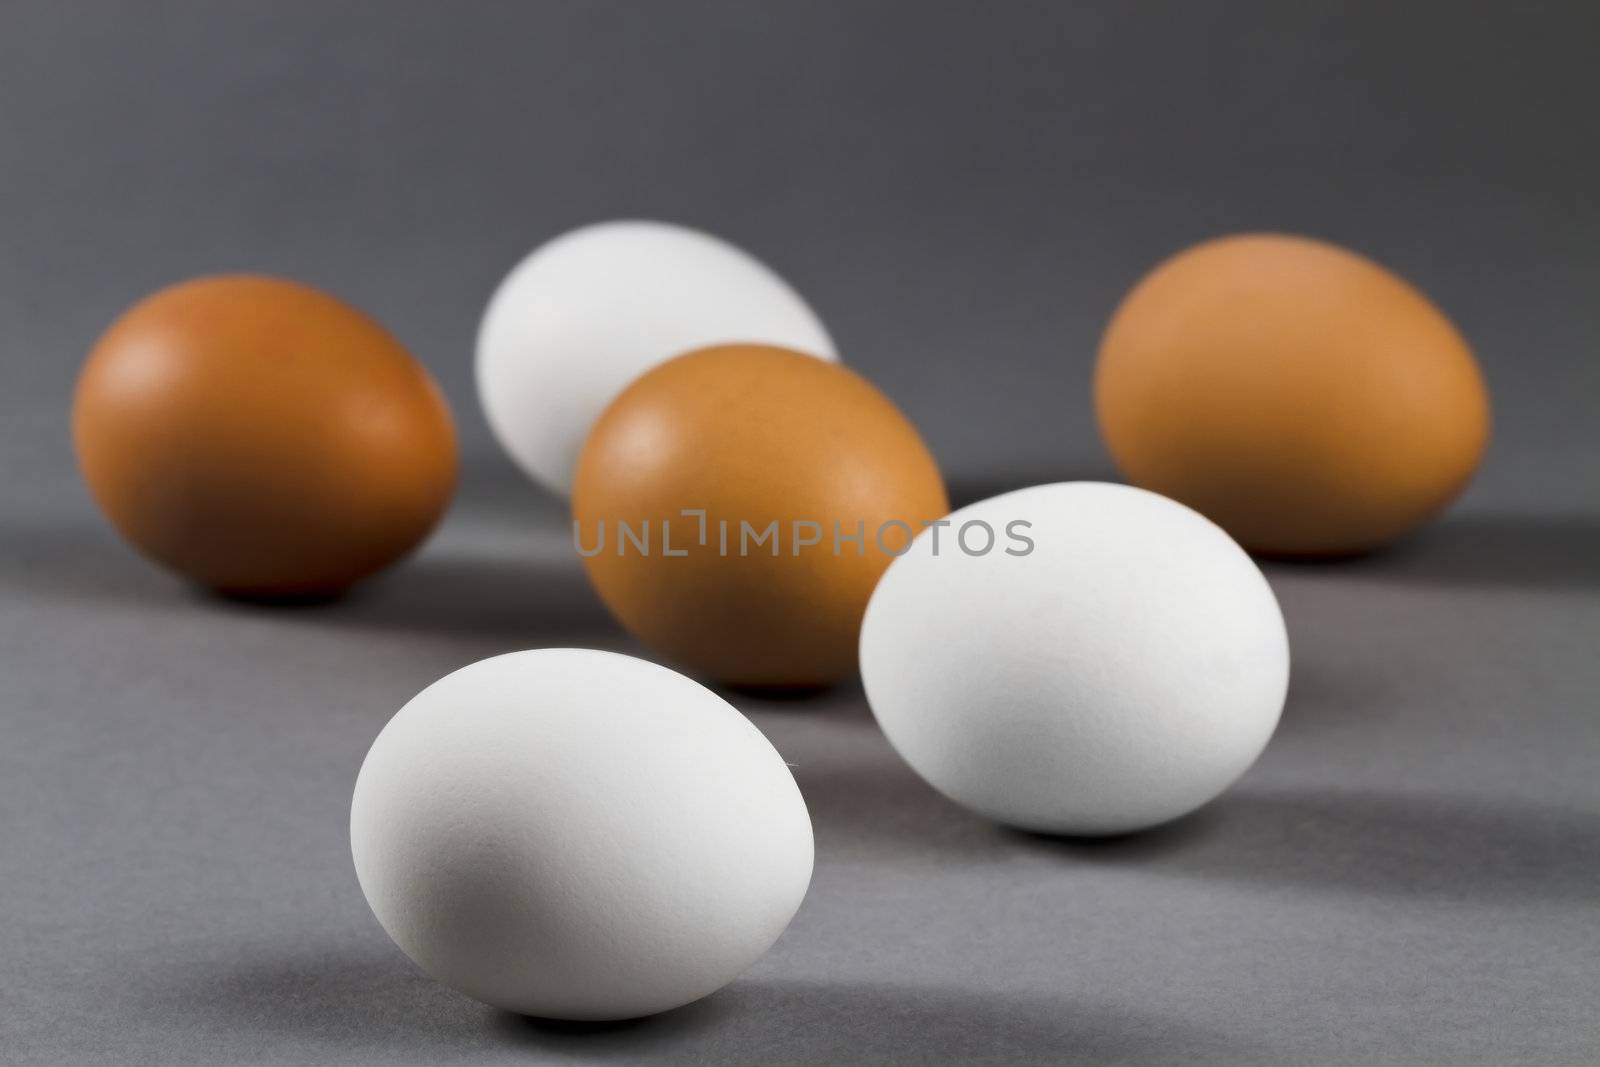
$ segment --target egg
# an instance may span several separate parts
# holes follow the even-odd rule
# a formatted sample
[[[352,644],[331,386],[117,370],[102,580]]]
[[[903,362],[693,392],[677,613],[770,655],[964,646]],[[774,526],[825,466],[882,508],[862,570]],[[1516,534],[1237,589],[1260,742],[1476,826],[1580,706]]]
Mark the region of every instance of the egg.
[[[558,495],[569,495],[580,449],[595,419],[623,387],[648,368],[690,350],[724,342],[760,342],[789,347],[829,361],[836,358],[833,342],[813,311],[784,280],[749,254],[714,236],[677,225],[646,221],[613,221],[575,229],[535,249],[508,274],[489,303],[478,334],[476,368],[479,395],[492,432],[510,456],[530,476]]]
[[[453,494],[457,449],[450,413],[435,383],[402,345],[370,318],[332,296],[289,280],[240,275],[197,278],[157,292],[122,314],[95,344],[78,380],[71,418],[80,470],[94,499],[119,534],[149,559],[200,584],[239,595],[288,596],[336,592],[392,564],[412,550],[436,524]]]
[[[708,995],[733,980],[777,940],[802,902],[813,868],[813,837],[805,804],[785,763],[753,724],[713,692],[663,667],[614,653],[563,648],[508,653],[469,665],[430,685],[401,709],[380,732],[359,771],[351,806],[351,848],[358,881],[378,921],[401,949],[434,978],[489,1005],[530,1015],[577,1020],[620,1019],[664,1011]]]
[[[882,570],[924,525],[949,509],[934,459],[906,417],[870,383],[841,365],[772,346],[738,345],[701,349],[658,366],[628,386],[599,419],[581,455],[572,500],[575,542],[598,594],[617,619],[649,647],[692,670],[724,684],[757,687],[812,687],[830,684],[853,672],[862,611]]]
[[[1449,320],[1414,287],[1369,259],[1330,244],[1290,235],[1246,235],[1209,241],[1167,260],[1137,284],[1116,311],[1102,340],[1095,377],[1095,405],[1104,442],[1128,480],[1198,508],[1254,552],[1287,556],[1326,556],[1358,552],[1390,542],[1438,514],[1467,485],[1486,447],[1491,413],[1485,384],[1468,345]]]
[[[957,510],[944,527],[931,529],[887,569],[867,608],[859,648],[867,702],[888,739],[913,770],[946,797],[990,819],[1029,831],[1082,835],[1114,834],[1147,828],[1190,813],[1223,791],[1257,760],[1276,727],[1288,687],[1288,647],[1285,626],[1271,589],[1248,555],[1217,526],[1181,504],[1134,487],[1079,481],[1017,490]]]

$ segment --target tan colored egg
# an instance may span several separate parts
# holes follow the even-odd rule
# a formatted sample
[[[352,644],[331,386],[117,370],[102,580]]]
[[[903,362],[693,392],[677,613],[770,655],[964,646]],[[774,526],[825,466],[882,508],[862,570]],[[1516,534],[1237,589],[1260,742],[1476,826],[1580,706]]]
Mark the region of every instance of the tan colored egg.
[[[1245,235],[1206,242],[1167,260],[1137,284],[1118,308],[1102,341],[1095,380],[1095,405],[1104,441],[1129,481],[1187,504],[1214,520],[1248,549],[1267,554],[1316,556],[1351,553],[1381,545],[1425,523],[1463,490],[1478,465],[1489,435],[1490,405],[1478,364],[1458,330],[1423,294],[1393,273],[1360,255],[1320,241],[1284,235]]]
[[[829,685],[854,671],[861,619],[877,578],[913,535],[949,511],[943,484],[933,458],[911,424],[885,396],[850,369],[780,347],[728,345],[697,350],[660,365],[632,382],[601,415],[581,452],[572,499],[576,538],[590,577],[606,605],[628,629],[656,651],[718,682],[762,688]]]
[[[446,402],[424,369],[376,322],[326,293],[289,281],[251,275],[194,279],[160,291],[127,310],[95,344],[78,382],[73,411],[74,439],[82,473],[96,502],[115,528],[141,553],[170,570],[223,592],[258,596],[314,595],[337,591],[399,560],[419,543],[442,516],[454,488],[456,441]]]

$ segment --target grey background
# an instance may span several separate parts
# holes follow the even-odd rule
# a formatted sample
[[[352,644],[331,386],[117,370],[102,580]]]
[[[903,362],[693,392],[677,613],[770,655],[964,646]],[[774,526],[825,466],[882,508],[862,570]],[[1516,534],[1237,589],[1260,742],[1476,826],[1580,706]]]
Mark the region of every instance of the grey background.
[[[1586,1063],[1600,1050],[1600,668],[1600,425],[1598,14],[1593,4],[1181,4],[39,3],[0,2],[0,1060],[27,1063],[615,1060],[834,1062]],[[471,336],[491,286],[528,247],[569,226],[618,215],[667,218],[716,230],[763,256],[809,296],[845,353],[918,421],[961,500],[1036,481],[1112,475],[1095,435],[1086,392],[1099,330],[1119,295],[1159,257],[1212,233],[1265,228],[1307,232],[1358,247],[1415,280],[1455,317],[1480,352],[1496,400],[1496,440],[1480,478],[1447,519],[1390,552],[1337,566],[1268,566],[1291,629],[1295,675],[1282,729],[1257,767],[1213,808],[1166,830],[1096,845],[997,830],[936,798],[888,750],[853,684],[807,702],[735,697],[792,763],[816,822],[819,864],[809,898],[780,945],[735,985],[696,1006],[637,1024],[595,1028],[531,1023],[484,1009],[416,974],[367,913],[347,857],[348,794],[367,744],[394,709],[436,676],[490,653],[554,643],[638,650],[606,619],[569,555],[561,510],[520,479],[490,443],[470,385]],[[347,599],[322,606],[270,610],[211,600],[142,564],[106,531],[76,480],[66,434],[70,387],[83,353],[120,307],[181,276],[235,268],[278,272],[325,286],[372,312],[409,344],[450,393],[466,447],[463,493],[419,558]]]

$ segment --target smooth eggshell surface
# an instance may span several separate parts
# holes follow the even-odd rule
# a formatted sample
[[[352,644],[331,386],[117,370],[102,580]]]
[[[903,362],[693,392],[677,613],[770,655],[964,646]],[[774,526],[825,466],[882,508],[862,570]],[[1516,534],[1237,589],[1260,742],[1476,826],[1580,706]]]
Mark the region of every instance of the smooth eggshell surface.
[[[816,315],[782,278],[744,251],[716,237],[681,226],[649,221],[618,221],[592,225],[569,232],[537,248],[509,273],[489,303],[478,334],[476,368],[479,395],[494,436],[524,471],[554,492],[569,494],[579,452],[594,420],[623,387],[650,367],[692,349],[729,342],[759,342],[789,347],[823,359],[835,359],[834,344]]]
[[[752,723],[718,696],[681,675],[642,660],[588,649],[547,649],[501,655],[460,669],[428,687],[397,713],[373,743],[356,782],[351,813],[351,850],[361,886],[379,922],[406,954],[435,978],[490,1005],[526,1014],[563,1019],[616,1019],[650,1014],[688,1003],[723,987],[765,952],[784,930],[805,896],[813,865],[812,830],[804,802],[784,761]]]
[[[1137,830],[1177,818],[1217,796],[1253,763],[1274,731],[1287,692],[1288,648],[1283,620],[1268,583],[1244,551],[1208,520],[1175,502],[1133,487],[1085,482],[1046,485],[1001,495],[954,512],[936,555],[930,531],[887,570],[867,609],[861,637],[861,669],[868,701],[887,738],[916,772],[947,797],[993,820],[1033,831],[1093,835]],[[968,523],[988,523],[1001,547],[976,557],[961,551],[954,539]],[[969,540],[980,546],[986,539],[976,526]]]
[[[1415,288],[1371,260],[1329,244],[1294,236],[1254,235],[1218,239],[1185,251],[1157,267],[1130,292],[1112,318],[1101,347],[1095,381],[1096,410],[1105,443],[1130,481],[1183,502],[1212,518],[1251,551],[1283,555],[1334,555],[1364,550],[1392,540],[1431,518],[1461,492],[1481,460],[1489,430],[1488,394],[1473,355],[1451,322]]]
[[[442,395],[421,365],[383,328],[347,303],[296,282],[258,276],[216,276],[187,281],[152,295],[125,312],[96,343],[77,383],[72,430],[83,477],[105,516],[134,547],[159,564],[212,588],[247,595],[323,594],[339,590],[399,560],[422,540],[444,512],[454,487],[457,451],[451,416]]]
[[[834,683],[853,671],[862,610],[890,556],[878,544],[901,549],[913,533],[949,510],[938,468],[913,426],[883,394],[848,368],[768,346],[725,346],[690,353],[657,367],[630,385],[600,418],[584,450],[571,503],[588,574],[607,607],[635,636],[672,659],[723,684],[769,687],[803,687]],[[649,530],[648,552],[622,540],[622,524],[632,531]],[[758,534],[777,524],[764,546],[744,539],[744,524]]]

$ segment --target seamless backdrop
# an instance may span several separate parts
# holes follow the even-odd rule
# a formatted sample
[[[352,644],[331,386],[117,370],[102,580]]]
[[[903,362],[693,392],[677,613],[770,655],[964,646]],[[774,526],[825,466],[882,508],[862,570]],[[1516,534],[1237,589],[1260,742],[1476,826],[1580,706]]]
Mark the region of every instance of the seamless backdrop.
[[[1596,640],[1600,635],[1600,148],[1594,133],[1600,12],[1593,4],[661,3],[155,2],[0,2],[0,1032],[6,1058],[42,1063],[614,1058],[628,1060],[1585,1063],[1598,1054],[1600,860]],[[818,829],[818,877],[795,926],[747,978],[699,1007],[626,1028],[550,1028],[490,1013],[418,977],[367,914],[348,863],[345,817],[359,758],[389,714],[432,678],[485,654],[551,643],[637,649],[606,620],[569,556],[562,516],[492,448],[471,387],[472,334],[494,283],[532,245],[575,224],[616,216],[669,218],[724,234],[773,264],[818,308],[848,361],[900,403],[931,443],[960,501],[1030,482],[1112,474],[1093,427],[1088,388],[1099,331],[1124,289],[1165,254],[1222,231],[1280,228],[1340,241],[1391,265],[1440,302],[1479,351],[1495,400],[1496,436],[1481,476],[1448,519],[1392,552],[1340,566],[1269,567],[1294,641],[1294,684],[1281,733],[1253,773],[1209,813],[1158,834],[1093,846],[1003,833],[943,803],[892,757],[853,686],[804,704],[739,700],[795,767]],[[199,597],[134,559],[102,526],[73,473],[66,416],[78,361],[116,311],[163,283],[221,269],[277,272],[329,288],[377,316],[424,360],[453,401],[467,457],[459,506],[415,563],[336,604],[268,612]]]

